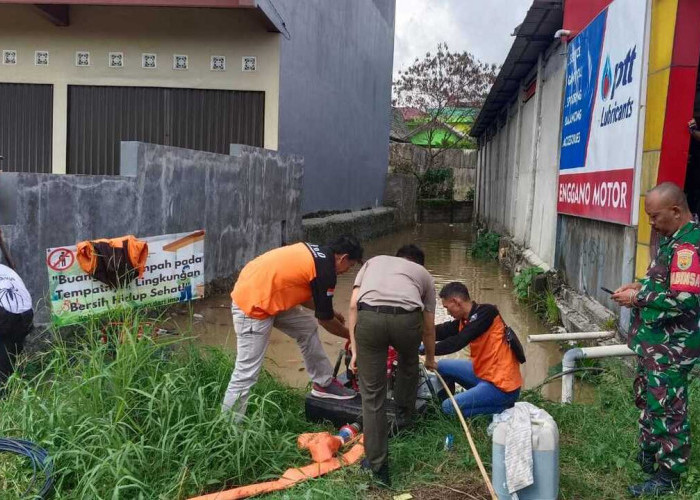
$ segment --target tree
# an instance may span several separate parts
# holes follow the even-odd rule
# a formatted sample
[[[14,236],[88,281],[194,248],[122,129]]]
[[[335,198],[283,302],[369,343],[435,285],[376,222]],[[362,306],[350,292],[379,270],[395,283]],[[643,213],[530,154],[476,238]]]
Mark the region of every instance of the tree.
[[[465,129],[457,130],[454,124],[462,119],[469,120],[465,110],[478,110],[483,104],[490,88],[496,78],[497,66],[480,62],[470,52],[451,53],[446,43],[439,43],[435,54],[427,53],[422,60],[416,58],[413,64],[405,71],[400,71],[398,80],[394,82],[394,106],[413,108],[418,112],[419,118],[413,120],[414,133],[423,133],[425,138],[427,154],[423,165],[417,165],[412,172],[418,179],[420,188],[424,183],[426,174],[434,167],[436,158],[449,148],[468,148],[474,146]]]

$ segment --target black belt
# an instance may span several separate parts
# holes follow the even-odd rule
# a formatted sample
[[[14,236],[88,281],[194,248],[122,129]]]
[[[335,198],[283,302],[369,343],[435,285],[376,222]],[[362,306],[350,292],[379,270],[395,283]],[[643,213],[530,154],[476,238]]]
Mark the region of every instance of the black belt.
[[[362,310],[385,314],[408,314],[420,311],[420,308],[415,308],[411,310],[406,309],[401,307],[380,305],[381,306],[373,306],[360,302],[358,304],[358,310]]]

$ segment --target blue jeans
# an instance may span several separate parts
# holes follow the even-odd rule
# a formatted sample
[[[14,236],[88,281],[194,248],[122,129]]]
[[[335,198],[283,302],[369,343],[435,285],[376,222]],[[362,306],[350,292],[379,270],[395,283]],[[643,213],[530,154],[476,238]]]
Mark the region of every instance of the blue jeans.
[[[438,371],[448,385],[454,387],[454,383],[458,383],[467,390],[455,395],[455,399],[463,415],[467,417],[483,414],[487,415],[499,413],[513,406],[520,394],[520,389],[510,392],[505,392],[499,389],[491,383],[479,378],[475,375],[472,362],[467,360],[451,359],[445,359],[438,362]],[[449,415],[454,415],[455,411],[451,401],[447,399],[442,404],[443,412]]]

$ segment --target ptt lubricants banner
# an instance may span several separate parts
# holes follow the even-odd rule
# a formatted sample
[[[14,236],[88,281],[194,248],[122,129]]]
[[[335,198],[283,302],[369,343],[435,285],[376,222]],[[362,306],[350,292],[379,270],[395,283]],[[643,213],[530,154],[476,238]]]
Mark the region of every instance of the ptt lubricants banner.
[[[55,325],[62,326],[78,323],[91,316],[103,314],[117,309],[147,306],[155,306],[198,299],[204,297],[204,230],[188,233],[183,233],[141,238],[148,243],[148,255],[143,276],[134,280],[125,287],[115,290],[84,272],[76,260],[76,246],[49,248],[46,253],[49,280],[52,320]]]
[[[646,15],[646,2],[635,0],[615,0],[569,43],[567,53],[566,87],[563,114],[557,212],[629,225],[633,223],[633,200],[637,199],[635,191],[635,173],[638,157],[638,141],[642,84],[643,80]]]

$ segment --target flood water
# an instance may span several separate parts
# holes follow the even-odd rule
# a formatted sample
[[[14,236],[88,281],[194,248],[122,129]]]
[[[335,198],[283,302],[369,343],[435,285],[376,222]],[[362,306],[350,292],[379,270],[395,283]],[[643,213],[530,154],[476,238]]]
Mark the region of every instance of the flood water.
[[[460,281],[466,284],[473,299],[478,302],[496,304],[505,321],[517,332],[526,351],[527,363],[521,366],[525,388],[531,388],[541,383],[549,374],[550,367],[560,364],[562,354],[555,343],[528,344],[526,339],[529,334],[548,333],[548,329],[532,311],[517,302],[513,293],[512,280],[508,272],[502,269],[496,261],[472,260],[467,251],[473,239],[473,228],[467,224],[423,224],[416,227],[363,243],[366,258],[382,254],[393,255],[400,246],[407,243],[414,243],[421,247],[426,255],[426,267],[434,277],[438,291],[444,284],[453,281]],[[202,343],[235,350],[236,338],[230,313],[230,299],[227,294],[209,297],[194,304],[195,321],[191,324],[193,332]],[[295,342],[280,331],[273,330],[265,364],[268,370],[292,386],[303,387],[309,382],[300,352]],[[354,269],[339,277],[334,299],[335,309],[346,315],[353,282],[358,269]],[[345,341],[321,329],[321,340],[330,359],[334,363]],[[545,386],[541,393],[548,399],[559,400],[561,392],[560,379]],[[437,323],[451,319],[438,301],[436,319]],[[577,385],[576,390],[576,400],[587,399]],[[469,357],[467,349],[450,357]],[[174,316],[173,320],[176,324],[184,321],[182,316]]]

